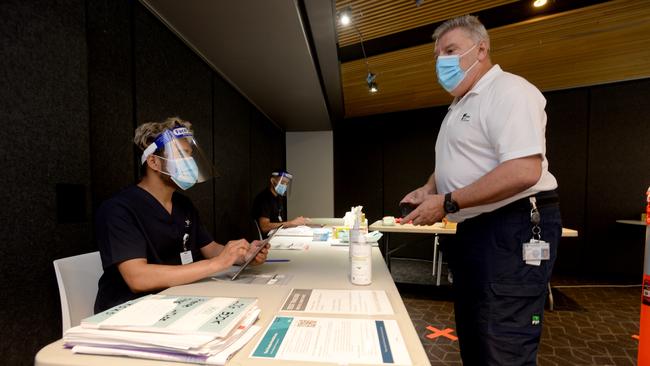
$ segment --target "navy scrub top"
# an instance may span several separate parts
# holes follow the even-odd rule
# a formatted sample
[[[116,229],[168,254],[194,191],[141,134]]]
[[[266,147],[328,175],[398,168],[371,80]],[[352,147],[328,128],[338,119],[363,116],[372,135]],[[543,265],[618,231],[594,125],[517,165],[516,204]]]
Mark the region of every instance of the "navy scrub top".
[[[171,216],[166,210],[150,193],[134,184],[102,204],[99,209],[96,218],[96,239],[101,256],[104,272],[98,283],[98,292],[94,307],[95,313],[100,312],[130,300],[146,295],[147,293],[132,293],[116,266],[123,261],[139,258],[146,258],[149,264],[181,265],[180,254],[183,250],[182,239],[185,233],[190,234],[186,246],[191,251],[194,262],[203,259],[200,249],[214,240],[201,224],[198,213],[188,197],[174,191],[172,198],[172,211]]]
[[[252,218],[257,221],[261,217],[269,218],[271,223],[276,223],[283,222],[287,220],[285,208],[285,198],[281,196],[275,196],[268,187],[259,193],[254,200],[252,210]]]

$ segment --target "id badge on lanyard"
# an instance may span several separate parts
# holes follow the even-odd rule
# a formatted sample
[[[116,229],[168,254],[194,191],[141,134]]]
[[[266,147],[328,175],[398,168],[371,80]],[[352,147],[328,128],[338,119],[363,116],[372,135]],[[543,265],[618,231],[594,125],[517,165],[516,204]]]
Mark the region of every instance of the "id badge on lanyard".
[[[183,250],[180,254],[180,257],[182,265],[193,263],[193,259],[191,251],[187,249],[187,242],[189,239],[189,235],[190,234],[186,233],[183,235],[182,242]],[[188,229],[190,223],[189,219],[187,220],[186,221],[186,229]]]
[[[541,215],[540,215],[536,205],[536,197],[530,197],[530,200],[532,207],[530,215],[532,226],[533,224],[532,232],[533,236],[528,243],[522,243],[522,256],[524,261],[529,265],[540,266],[542,260],[550,260],[550,243],[541,240],[541,228],[538,226],[541,221]]]

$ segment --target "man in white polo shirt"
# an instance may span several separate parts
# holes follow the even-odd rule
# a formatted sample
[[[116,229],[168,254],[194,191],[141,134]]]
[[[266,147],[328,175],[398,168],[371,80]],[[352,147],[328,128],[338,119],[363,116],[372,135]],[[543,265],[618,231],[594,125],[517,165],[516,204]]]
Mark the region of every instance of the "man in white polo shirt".
[[[456,238],[448,256],[454,276],[455,309],[456,325],[463,362],[468,365],[534,365],[540,338],[546,293],[561,234],[561,224],[555,177],[548,171],[545,142],[545,99],[538,89],[521,77],[505,72],[497,65],[492,64],[489,56],[490,42],[486,29],[476,17],[467,15],[446,21],[434,32],[437,77],[440,84],[455,97],[442,123],[436,144],[435,170],[425,185],[407,194],[401,202],[417,206],[404,220],[418,225],[435,223],[447,215],[449,220],[459,222]]]

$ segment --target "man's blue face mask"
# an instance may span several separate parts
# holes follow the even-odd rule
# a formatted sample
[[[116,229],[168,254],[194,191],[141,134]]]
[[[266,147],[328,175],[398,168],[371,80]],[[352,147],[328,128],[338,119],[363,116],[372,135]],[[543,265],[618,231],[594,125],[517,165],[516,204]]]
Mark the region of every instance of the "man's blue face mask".
[[[278,195],[283,196],[285,195],[287,189],[287,185],[282,183],[280,183],[275,186],[275,190]]]
[[[475,48],[476,44],[461,55],[456,55],[438,56],[436,62],[436,71],[439,83],[447,92],[451,92],[463,81],[469,71],[478,63],[478,58],[467,70],[463,70],[460,66],[460,59]]]
[[[168,168],[172,180],[177,186],[183,190],[186,190],[192,187],[198,180],[199,170],[195,160],[191,157],[185,158],[167,160]]]

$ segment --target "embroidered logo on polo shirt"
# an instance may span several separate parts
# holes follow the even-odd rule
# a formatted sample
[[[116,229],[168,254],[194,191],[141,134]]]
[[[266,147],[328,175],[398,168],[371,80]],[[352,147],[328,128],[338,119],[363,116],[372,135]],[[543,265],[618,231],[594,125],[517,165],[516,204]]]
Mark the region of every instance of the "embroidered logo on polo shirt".
[[[461,121],[466,121],[464,122],[470,121],[470,117],[471,117],[469,113],[463,113],[463,115],[461,117]]]
[[[188,219],[186,219],[185,222],[185,226],[186,228],[190,226],[191,225],[191,221]]]

